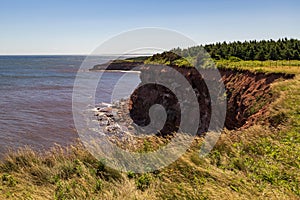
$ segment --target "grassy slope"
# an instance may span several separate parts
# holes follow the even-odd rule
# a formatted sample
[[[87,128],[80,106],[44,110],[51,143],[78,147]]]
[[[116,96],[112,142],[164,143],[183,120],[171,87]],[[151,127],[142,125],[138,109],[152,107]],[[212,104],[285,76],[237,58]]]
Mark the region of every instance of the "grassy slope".
[[[218,143],[207,158],[199,158],[198,154],[201,138],[196,139],[190,150],[176,162],[158,172],[146,174],[120,173],[108,168],[100,162],[95,160],[79,145],[66,149],[67,153],[60,148],[56,148],[44,155],[40,155],[28,149],[8,154],[6,160],[0,164],[0,199],[100,199],[172,199],[176,198],[197,199],[300,199],[300,135],[300,71],[298,67],[275,67],[263,67],[264,71],[277,71],[297,74],[295,79],[278,82],[272,85],[272,91],[279,96],[270,109],[270,118],[276,128],[263,127],[258,125],[252,127],[244,131],[225,131]],[[238,68],[249,69],[250,67],[245,66]],[[144,150],[150,148],[148,143]],[[250,70],[258,70],[253,66]]]

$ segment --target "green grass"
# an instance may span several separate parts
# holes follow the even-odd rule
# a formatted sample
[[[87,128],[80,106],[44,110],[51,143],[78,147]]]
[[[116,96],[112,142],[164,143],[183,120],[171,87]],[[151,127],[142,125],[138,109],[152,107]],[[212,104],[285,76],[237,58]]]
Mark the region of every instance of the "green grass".
[[[300,61],[298,60],[294,60],[286,61],[288,60],[272,61],[240,61],[220,60],[214,60],[215,64],[218,68],[222,68],[240,70],[247,70],[255,72],[274,73],[298,74],[300,73]]]
[[[266,125],[255,125],[243,131],[231,131],[225,130],[217,144],[209,155],[204,158],[199,158],[199,151],[203,138],[196,138],[189,150],[179,159],[166,168],[148,174],[121,173],[106,166],[105,160],[98,161],[87,152],[81,144],[77,144],[64,149],[56,147],[46,153],[38,153],[28,148],[8,153],[5,158],[0,164],[0,199],[300,199],[300,83],[299,66],[282,66],[270,66],[264,67],[264,71],[274,70],[286,73],[295,72],[296,76],[292,79],[275,82],[271,88],[277,99],[270,105],[267,118],[272,126]],[[154,147],[145,140],[141,148],[143,152],[152,151]],[[243,67],[238,68],[253,70],[263,66],[244,66],[245,61],[238,61]]]
[[[136,57],[128,58],[124,59],[125,61],[138,62],[143,62],[149,58],[151,56],[140,56]]]
[[[255,72],[274,73],[298,74],[300,70],[300,60],[272,60],[260,61],[256,60],[246,61],[236,58],[230,58],[227,60],[221,59],[223,60],[217,60],[209,59],[209,57],[205,57],[202,61],[201,67],[206,68],[212,67],[212,60],[216,68],[222,69],[247,70]],[[196,65],[196,57],[181,57],[171,52],[165,52],[161,54],[156,54],[150,57],[143,57],[142,61],[146,64],[157,64],[170,65],[174,65],[178,67],[192,67]]]
[[[253,72],[274,73],[299,74],[300,70],[300,60],[277,60],[257,61],[259,60],[246,61],[234,58],[229,58],[228,60],[211,60],[206,58],[201,66],[204,68],[212,67],[211,62],[212,61],[217,68],[222,69],[244,70],[248,70]],[[196,57],[181,57],[173,53],[169,52],[165,52],[161,54],[156,54],[153,56],[146,56],[134,57],[125,59],[115,60],[112,62],[116,63],[139,62],[144,62],[144,64],[159,65],[171,65],[179,67],[191,67],[195,66],[196,61]]]

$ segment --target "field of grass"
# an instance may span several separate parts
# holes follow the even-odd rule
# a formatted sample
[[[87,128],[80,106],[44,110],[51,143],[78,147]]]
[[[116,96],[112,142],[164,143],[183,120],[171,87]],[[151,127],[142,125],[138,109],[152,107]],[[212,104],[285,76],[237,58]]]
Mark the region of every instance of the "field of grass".
[[[219,68],[241,69],[258,72],[275,73],[297,74],[299,74],[300,72],[300,61],[298,60],[292,60],[266,61],[240,61],[220,60],[215,60],[215,65]]]
[[[268,118],[272,126],[256,125],[242,131],[231,131],[225,130],[217,144],[209,155],[203,159],[198,156],[202,138],[196,138],[191,147],[182,157],[168,167],[152,173],[140,174],[130,173],[121,173],[106,166],[104,162],[97,161],[79,144],[64,149],[57,147],[41,155],[29,149],[24,149],[9,153],[0,165],[0,199],[300,199],[300,87],[300,69],[297,64],[289,66],[282,65],[270,66],[263,62],[260,66],[253,65],[254,61],[246,66],[247,60],[226,65],[231,68],[247,69],[257,71],[262,67],[264,72],[273,72],[296,73],[296,78],[277,82],[272,85],[272,91],[278,98],[270,105]]]
[[[300,70],[300,60],[269,60],[263,61],[253,60],[245,61],[234,57],[228,60],[218,60],[210,59],[208,55],[204,54],[201,63],[202,61],[201,67],[206,68],[212,67],[236,69],[237,70],[243,69],[256,72],[277,73],[297,74]],[[151,57],[143,57],[143,62],[146,64],[156,64],[171,65],[175,65],[179,67],[193,67],[198,64],[196,64],[196,57],[190,57],[192,56],[185,57],[181,57],[171,52],[167,52],[163,54],[157,54]]]

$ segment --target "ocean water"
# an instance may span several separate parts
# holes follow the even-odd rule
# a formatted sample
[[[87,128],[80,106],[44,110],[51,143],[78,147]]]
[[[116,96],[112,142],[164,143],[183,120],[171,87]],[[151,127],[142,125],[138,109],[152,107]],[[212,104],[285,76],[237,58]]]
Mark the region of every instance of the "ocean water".
[[[13,150],[25,146],[29,146],[37,150],[42,150],[50,148],[55,144],[64,146],[72,143],[78,136],[77,132],[75,128],[72,113],[72,98],[73,86],[76,74],[85,58],[85,56],[0,56],[0,155],[9,149]],[[110,103],[113,92],[114,94],[114,99],[128,97],[140,81],[138,73],[129,73],[117,72],[106,73],[85,71],[85,73],[92,73],[93,77],[102,76],[95,93],[95,103],[104,102]],[[94,64],[106,62],[112,58],[109,57],[96,57],[89,63],[92,69]],[[115,92],[116,84],[120,88],[117,93]]]

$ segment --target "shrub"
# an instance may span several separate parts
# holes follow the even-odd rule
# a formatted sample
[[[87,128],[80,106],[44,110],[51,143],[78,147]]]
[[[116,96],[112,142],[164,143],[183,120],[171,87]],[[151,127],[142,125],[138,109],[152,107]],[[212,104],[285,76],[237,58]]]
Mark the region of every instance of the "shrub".
[[[149,185],[150,187],[152,177],[148,174],[144,174],[140,176],[136,181],[137,190],[138,189],[143,191],[148,188],[149,188]]]
[[[286,122],[287,118],[286,114],[282,112],[279,113],[274,115],[270,117],[269,121],[272,126],[275,127],[276,127],[281,124],[285,122]]]
[[[16,186],[17,182],[13,176],[5,173],[5,174],[2,175],[2,182],[5,186],[6,185],[10,187],[12,187]]]
[[[128,171],[127,173],[127,177],[130,179],[134,178],[135,177],[135,173],[131,171]]]
[[[97,179],[96,181],[95,188],[95,192],[101,191],[103,186],[103,184],[101,180],[102,179]]]
[[[98,162],[96,170],[96,175],[106,180],[121,180],[122,178],[122,177],[121,173],[117,170],[107,167],[104,160],[102,160]]]

